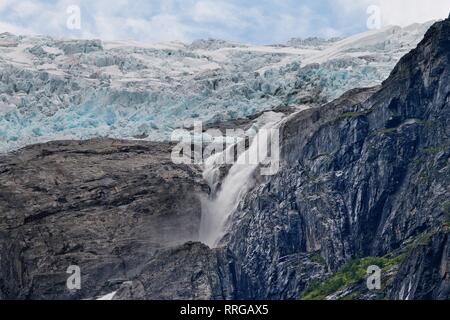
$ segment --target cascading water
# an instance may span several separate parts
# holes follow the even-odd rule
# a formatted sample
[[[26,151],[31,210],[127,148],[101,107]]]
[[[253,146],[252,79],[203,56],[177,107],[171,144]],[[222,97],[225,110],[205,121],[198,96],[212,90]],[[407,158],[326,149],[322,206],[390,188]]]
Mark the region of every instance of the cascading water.
[[[254,184],[253,174],[262,161],[248,161],[248,159],[257,159],[260,146],[259,142],[263,131],[276,128],[282,123],[283,114],[272,112],[268,112],[263,115],[256,124],[258,132],[253,138],[248,149],[238,156],[237,161],[232,165],[217,194],[210,197],[202,199],[202,218],[200,230],[200,241],[212,247],[216,246],[225,233],[227,220],[237,208],[242,198],[250,189]],[[224,154],[234,151],[233,147],[226,149],[223,153],[214,155],[205,162],[204,175],[205,180],[210,184],[212,190],[214,191],[218,182],[220,174],[218,163]]]
[[[310,109],[310,105],[302,105],[295,107],[297,111],[286,117],[282,113],[270,112],[264,113],[247,132],[251,137],[251,132],[258,132],[254,136],[248,149],[239,155],[237,161],[233,164],[223,182],[220,189],[216,192],[217,187],[220,179],[220,164],[222,160],[234,153],[234,146],[229,147],[221,153],[209,157],[205,162],[203,177],[210,185],[212,192],[211,197],[202,197],[202,216],[200,230],[200,241],[212,247],[216,247],[220,242],[226,232],[227,222],[230,216],[234,213],[245,194],[253,187],[255,182],[254,173],[269,157],[266,141],[265,140],[269,137],[264,134],[268,131],[277,132],[277,138],[275,143],[278,144],[278,129],[291,118],[305,110]],[[273,144],[274,136],[269,138]],[[256,161],[249,161],[249,159],[259,159]]]

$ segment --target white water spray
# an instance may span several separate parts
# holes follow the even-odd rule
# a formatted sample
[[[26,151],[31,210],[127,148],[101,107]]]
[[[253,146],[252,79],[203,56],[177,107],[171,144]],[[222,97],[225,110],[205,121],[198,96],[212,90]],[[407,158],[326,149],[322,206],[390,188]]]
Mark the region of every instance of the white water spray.
[[[267,131],[270,130],[278,129],[282,121],[282,114],[273,112],[268,112],[263,115],[256,124],[259,130],[252,140],[248,150],[239,155],[235,164],[233,164],[223,182],[220,190],[215,197],[202,199],[202,219],[200,229],[200,241],[212,247],[216,246],[226,232],[226,224],[228,219],[237,208],[244,195],[253,187],[254,183],[253,173],[268,156],[267,143]],[[217,154],[213,156],[205,162],[204,177],[214,191],[220,175],[219,167],[216,163],[227,153],[234,152],[234,146],[228,148],[221,154]]]

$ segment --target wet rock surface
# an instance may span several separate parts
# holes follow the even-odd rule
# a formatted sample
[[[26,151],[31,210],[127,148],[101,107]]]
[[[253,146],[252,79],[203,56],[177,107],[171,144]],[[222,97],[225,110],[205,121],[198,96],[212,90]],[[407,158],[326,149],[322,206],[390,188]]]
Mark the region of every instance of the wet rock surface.
[[[84,142],[56,142],[28,147],[17,152],[0,158],[0,294],[2,298],[26,298],[35,299],[68,298],[87,298],[110,292],[124,281],[138,274],[144,263],[159,249],[197,239],[201,213],[200,203],[196,194],[208,191],[197,168],[173,164],[170,158],[170,145],[154,143],[107,140],[93,140]],[[72,292],[66,289],[67,269],[71,265],[78,265],[81,269],[81,290]]]

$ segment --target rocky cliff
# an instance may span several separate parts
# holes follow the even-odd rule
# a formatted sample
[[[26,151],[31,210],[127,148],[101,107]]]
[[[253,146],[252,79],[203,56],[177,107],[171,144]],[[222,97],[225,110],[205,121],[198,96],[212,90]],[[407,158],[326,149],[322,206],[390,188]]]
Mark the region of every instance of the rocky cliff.
[[[88,142],[60,142],[29,147],[0,159],[0,276],[1,297],[26,298],[86,298],[117,290],[115,299],[450,299],[449,259],[450,255],[450,84],[450,19],[432,25],[416,49],[404,56],[381,86],[351,90],[333,102],[291,115],[281,129],[281,169],[275,176],[256,177],[257,183],[245,196],[227,222],[226,234],[217,248],[212,249],[200,243],[185,241],[196,240],[200,216],[200,205],[196,193],[209,193],[197,168],[173,165],[168,158],[167,145],[150,143],[103,140]],[[69,263],[81,265],[85,273],[83,290],[75,293],[67,292],[61,282],[65,281],[64,267]],[[369,291],[365,284],[367,267],[373,265],[381,268],[382,286],[381,290]]]
[[[291,299],[446,299],[450,297],[449,262],[449,247],[450,205],[448,201],[450,166],[450,95],[450,20],[433,25],[417,48],[403,58],[381,87],[353,90],[325,106],[304,111],[291,118],[282,129],[282,169],[277,175],[264,179],[248,193],[228,222],[227,234],[218,248],[199,256],[208,261],[207,266],[200,268],[197,260],[183,259],[178,250],[176,255],[182,260],[183,272],[172,263],[166,272],[177,275],[176,280],[184,288],[189,287],[194,298],[200,291],[204,298]],[[142,290],[130,296],[128,288],[122,288],[115,298],[181,297],[176,291],[147,281],[156,266],[153,260],[133,284]],[[377,265],[382,271],[382,290],[369,291],[365,284],[366,270],[369,265]],[[207,285],[190,287],[199,272]],[[228,257],[225,274],[223,260],[217,259],[217,252]],[[161,262],[168,260],[166,253],[159,258]],[[190,246],[179,250],[194,250]]]
[[[380,88],[353,92],[320,109],[307,111],[288,123],[283,130],[283,171],[249,194],[236,216],[241,221],[230,228],[230,245],[240,256],[244,256],[243,265],[253,274],[263,266],[267,279],[277,279],[288,271],[298,284],[274,285],[269,282],[258,284],[259,278],[253,279],[263,291],[256,297],[281,298],[296,298],[303,277],[298,278],[295,266],[297,254],[320,254],[328,271],[335,272],[349,261],[369,256],[380,257],[394,254],[405,258],[399,263],[400,272],[393,278],[393,288],[381,293],[391,298],[446,298],[449,294],[447,233],[448,229],[449,159],[449,96],[450,20],[433,25],[417,48],[403,58]],[[252,247],[261,248],[257,260],[244,252]],[[251,232],[244,245],[233,234]],[[284,267],[276,259],[293,260]],[[317,292],[328,293],[323,286],[316,285]],[[425,238],[425,243],[416,244],[418,238]],[[409,270],[409,277],[404,278],[405,268]]]
[[[305,254],[324,265],[326,272],[334,273],[350,261],[367,257],[384,257],[398,261],[399,272],[392,274],[385,270],[387,288],[378,294],[391,298],[448,298],[450,294],[448,234],[449,221],[450,129],[450,20],[433,25],[419,46],[403,58],[380,88],[354,91],[319,109],[305,111],[287,123],[283,129],[282,137],[283,169],[278,175],[270,178],[249,193],[229,224],[229,234],[224,242],[239,259],[255,298],[298,298],[306,280],[325,276],[312,268],[306,277],[299,263]],[[316,290],[318,299],[327,297],[326,283],[321,286],[317,283],[308,290]],[[344,290],[345,283],[335,289]]]
[[[448,241],[449,221],[450,125],[449,94],[450,20],[434,24],[417,48],[403,58],[382,86],[368,89],[353,90],[337,100],[323,107],[302,112],[286,123],[282,131],[282,169],[278,175],[268,178],[249,192],[228,223],[228,233],[222,241],[222,251],[228,251],[232,261],[230,273],[235,277],[226,280],[225,288],[234,285],[233,298],[275,299],[318,298],[341,299],[374,299],[381,298],[402,299],[449,298],[449,252]],[[364,281],[366,269],[371,263],[382,268],[383,289],[373,292],[368,291]],[[155,286],[148,285],[146,294],[151,296]],[[205,269],[204,273],[211,275],[215,273]],[[224,289],[221,294],[225,296],[230,292]]]
[[[85,142],[66,141],[31,146],[0,159],[0,298],[48,299],[57,298],[90,298],[113,291],[119,284],[139,274],[142,263],[150,259],[157,250],[197,239],[201,215],[200,202],[197,197],[197,193],[209,191],[198,169],[181,165],[174,165],[170,158],[171,146],[166,144],[104,140],[94,140]],[[78,265],[81,269],[81,290],[72,292],[66,289],[67,269],[71,265]]]

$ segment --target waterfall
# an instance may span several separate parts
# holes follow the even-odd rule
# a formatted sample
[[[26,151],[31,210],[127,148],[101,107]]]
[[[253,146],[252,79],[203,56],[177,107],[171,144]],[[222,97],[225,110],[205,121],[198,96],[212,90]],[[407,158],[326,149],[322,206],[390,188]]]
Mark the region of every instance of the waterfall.
[[[221,154],[216,154],[208,159],[205,163],[204,174],[204,178],[210,185],[214,195],[202,198],[202,216],[200,230],[200,241],[214,248],[224,235],[226,231],[226,224],[228,219],[237,208],[244,195],[253,187],[254,183],[253,175],[256,169],[260,166],[261,160],[261,144],[257,142],[267,138],[267,136],[262,137],[264,130],[278,128],[282,121],[282,114],[273,112],[267,112],[257,121],[255,125],[259,130],[251,141],[248,149],[239,155],[237,161],[233,164],[224,180],[220,189],[217,194],[214,194],[219,178],[220,173],[218,163],[221,158],[227,153],[234,152],[234,146],[228,148]],[[267,149],[262,151],[267,157]],[[249,161],[249,159],[258,159],[258,161]]]

